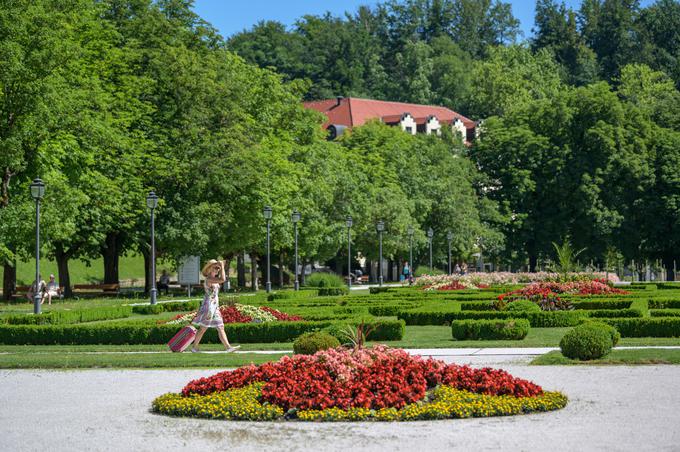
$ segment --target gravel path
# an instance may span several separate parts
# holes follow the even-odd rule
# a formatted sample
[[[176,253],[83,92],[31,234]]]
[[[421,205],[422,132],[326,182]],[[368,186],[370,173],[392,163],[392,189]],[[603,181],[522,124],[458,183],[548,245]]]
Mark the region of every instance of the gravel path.
[[[387,450],[391,451],[470,450],[680,450],[680,432],[678,428],[680,399],[677,383],[680,379],[680,366],[598,367],[525,366],[507,361],[503,367],[515,375],[531,379],[548,389],[564,391],[570,398],[570,403],[563,411],[515,417],[404,423],[345,423],[331,424],[231,422],[168,418],[151,414],[148,409],[153,398],[165,392],[176,392],[190,379],[213,374],[215,370],[112,370],[56,371],[2,370],[0,376],[0,450],[14,451],[131,450],[189,450],[225,448],[231,451],[250,450]],[[477,366],[488,363],[472,360]]]

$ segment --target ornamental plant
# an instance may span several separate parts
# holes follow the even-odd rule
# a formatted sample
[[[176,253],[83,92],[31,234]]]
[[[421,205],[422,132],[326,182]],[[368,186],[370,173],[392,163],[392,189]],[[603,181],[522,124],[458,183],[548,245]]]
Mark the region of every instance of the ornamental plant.
[[[335,348],[317,352],[313,355],[297,355],[283,358],[277,362],[245,367],[192,381],[186,385],[180,394],[166,394],[153,401],[153,411],[166,414],[214,418],[260,420],[290,419],[311,420],[410,420],[517,414],[558,409],[566,405],[566,397],[558,393],[544,392],[541,387],[529,381],[514,377],[503,370],[487,368],[478,369],[410,355],[403,350],[377,346],[371,348],[353,349]]]
[[[231,323],[257,323],[279,321],[299,321],[304,319],[300,316],[290,315],[266,306],[258,307],[236,303],[218,307],[224,324]],[[168,324],[181,324],[189,322],[196,316],[198,311],[194,311],[186,314],[180,314],[169,321]]]
[[[611,283],[615,283],[619,281],[618,277],[615,273],[597,272],[574,272],[564,273],[548,272],[522,273],[500,272],[480,273],[471,273],[464,275],[423,275],[417,278],[414,284],[419,287],[431,290],[440,290],[439,288],[455,282],[469,289],[490,287],[491,286],[525,284],[540,282],[556,282],[563,283],[579,281],[607,281]]]
[[[601,358],[610,352],[614,344],[614,340],[619,341],[615,333],[613,334],[609,326],[595,322],[589,322],[574,328],[567,333],[560,342],[560,347],[563,355],[569,358],[581,360],[591,360]]]

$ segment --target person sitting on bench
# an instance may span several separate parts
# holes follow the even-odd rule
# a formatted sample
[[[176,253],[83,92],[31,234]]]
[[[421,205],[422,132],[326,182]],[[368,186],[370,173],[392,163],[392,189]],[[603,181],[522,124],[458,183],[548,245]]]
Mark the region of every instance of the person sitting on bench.
[[[61,289],[55,280],[55,276],[51,273],[49,280],[42,293],[41,305],[42,305],[47,297],[48,301],[48,304],[51,305],[52,297],[61,297]]]
[[[160,293],[161,290],[165,290],[165,294],[168,295],[169,291],[170,276],[168,275],[167,270],[163,270],[158,282],[157,287]]]
[[[33,282],[26,295],[27,299],[30,301],[34,301],[34,296],[35,298],[36,292],[41,295],[41,303],[44,296],[46,285],[44,280],[40,279],[39,275],[39,284],[35,279]]]

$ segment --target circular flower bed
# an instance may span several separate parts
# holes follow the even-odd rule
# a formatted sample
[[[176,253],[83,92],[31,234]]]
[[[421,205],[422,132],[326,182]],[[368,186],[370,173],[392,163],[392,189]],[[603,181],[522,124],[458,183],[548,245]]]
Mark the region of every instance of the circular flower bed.
[[[295,419],[308,421],[353,420],[403,420],[436,419],[519,414],[559,409],[567,404],[566,396],[556,392],[544,392],[540,386],[496,369],[478,369],[412,356],[403,350],[379,346],[368,349],[351,350],[340,348],[321,351],[313,355],[298,355],[283,358],[277,362],[245,367],[192,381],[178,394],[166,394],[153,401],[153,410],[160,414],[239,420],[243,419],[254,420]]]
[[[266,306],[258,307],[249,305],[237,304],[226,306],[220,306],[219,309],[224,323],[242,323],[284,321],[299,321],[304,319],[301,317],[287,314]],[[197,310],[186,314],[180,314],[169,321],[168,324],[180,324],[189,322],[197,315]]]

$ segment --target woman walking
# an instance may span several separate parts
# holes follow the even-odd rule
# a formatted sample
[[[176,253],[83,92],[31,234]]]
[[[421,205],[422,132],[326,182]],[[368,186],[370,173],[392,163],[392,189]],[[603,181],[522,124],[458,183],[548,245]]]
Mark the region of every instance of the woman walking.
[[[199,352],[199,345],[202,338],[208,328],[216,328],[218,333],[219,338],[228,353],[237,350],[241,346],[231,346],[227,338],[224,328],[223,320],[219,308],[219,302],[218,298],[220,286],[226,281],[226,273],[224,267],[224,262],[212,259],[202,268],[202,273],[205,278],[204,283],[204,287],[205,293],[203,301],[197,314],[192,323],[199,327],[191,352]]]

